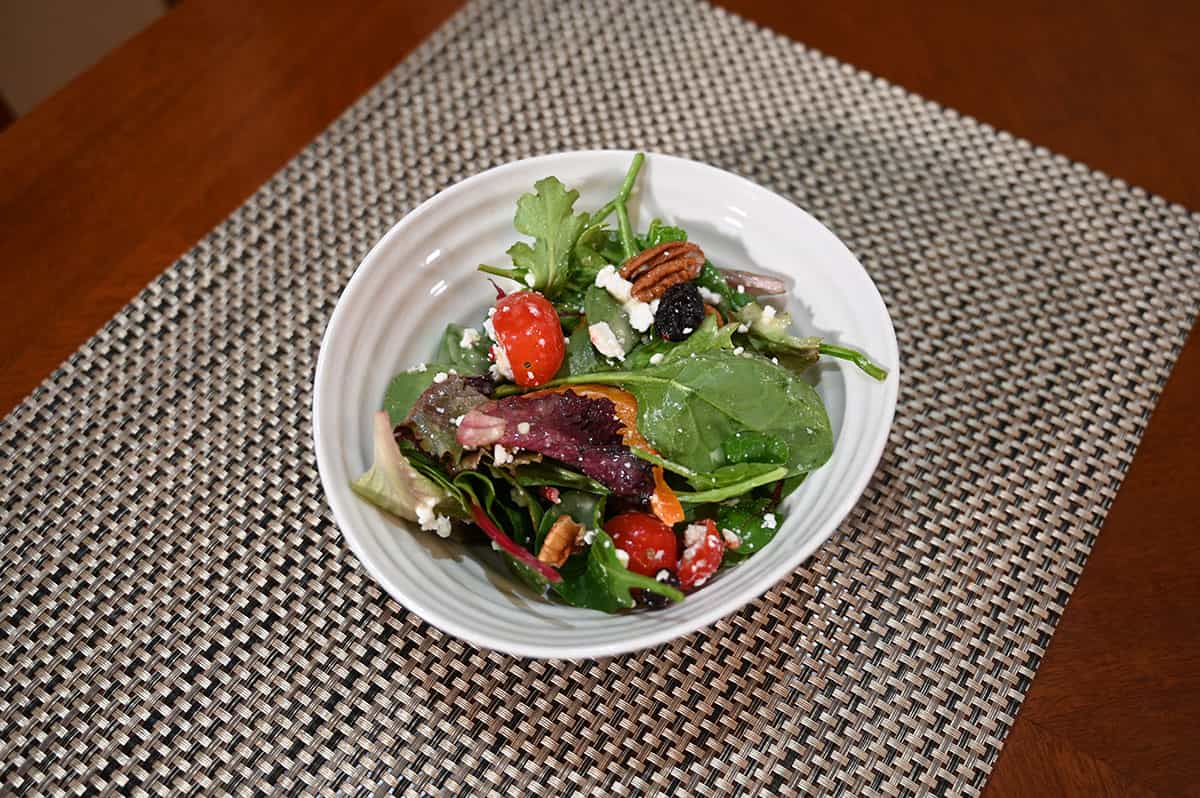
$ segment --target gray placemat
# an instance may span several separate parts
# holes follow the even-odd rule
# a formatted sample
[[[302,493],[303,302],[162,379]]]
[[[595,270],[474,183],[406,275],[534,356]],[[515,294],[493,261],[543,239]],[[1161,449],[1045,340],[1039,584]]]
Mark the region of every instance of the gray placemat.
[[[185,789],[347,792],[391,786],[403,794],[617,794],[976,793],[987,777],[1197,309],[1200,222],[1184,210],[931,104],[720,11],[684,2],[527,2],[476,2],[453,19],[241,208],[136,299],[0,424],[0,662],[0,780],[5,792],[174,794]],[[311,376],[321,334],[339,291],[368,247],[421,199],[482,168],[543,151],[606,146],[670,151],[739,172],[808,208],[852,246],[878,284],[895,320],[906,372],[891,442],[871,486],[840,530],[796,576],[708,631],[639,655],[565,666],[480,652],[427,626],[381,593],[340,540],[318,485],[310,437]]]

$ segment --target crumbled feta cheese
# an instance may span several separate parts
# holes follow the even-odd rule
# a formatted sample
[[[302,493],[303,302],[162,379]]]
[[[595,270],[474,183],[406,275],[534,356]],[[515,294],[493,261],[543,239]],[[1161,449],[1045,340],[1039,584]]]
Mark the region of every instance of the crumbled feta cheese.
[[[696,588],[702,587],[708,580],[708,577],[701,577],[695,581],[694,586]]]
[[[720,304],[723,296],[702,286],[698,286],[699,293],[704,302],[715,306]]]
[[[446,372],[439,372],[434,376],[433,381],[434,383],[439,384],[443,383],[447,380],[448,376]]]
[[[480,339],[480,333],[475,328],[465,328],[460,339],[460,346],[465,349],[474,346]]]
[[[523,421],[517,424],[517,430],[519,434],[526,434],[530,432],[531,427],[529,423]]]
[[[621,276],[616,268],[611,265],[605,265],[597,274],[594,282],[595,286],[605,289],[616,300],[623,303],[628,301],[631,297],[632,283]]]
[[[436,515],[432,509],[433,501],[419,503],[415,508],[415,515],[421,530],[429,531],[434,529],[436,525]]]
[[[495,444],[493,452],[495,465],[499,466],[513,461],[513,458],[510,452],[502,445],[497,443]]]
[[[723,528],[720,531],[728,547],[732,549],[738,548],[741,544],[741,538],[731,530]]]
[[[651,356],[649,361],[651,365],[657,365],[663,361],[664,357],[664,353],[656,353]]]
[[[414,366],[408,369],[408,373],[424,373],[427,369],[427,365],[423,363]]]
[[[745,286],[741,285],[738,285],[736,289],[737,293],[742,294],[746,293],[745,292]]]
[[[537,380],[534,374],[531,370],[527,370],[526,375],[527,380],[531,382],[531,383]]]
[[[524,281],[529,287],[533,288],[536,284],[536,278],[532,272],[527,272],[525,276]]]
[[[649,304],[651,313],[654,315],[656,315],[662,299],[657,298],[652,300]]]
[[[742,355],[745,350],[743,346],[738,346],[733,349],[733,354],[738,355]]]
[[[622,566],[628,566],[629,556],[627,552],[618,548],[615,553],[618,560]]]
[[[497,380],[502,379],[512,381],[514,377],[506,352],[503,346],[498,343],[490,348],[494,358],[494,361],[488,369]]]
[[[690,524],[684,531],[684,542],[686,547],[691,547],[703,542],[707,531],[707,526],[704,524]]]
[[[465,413],[464,415],[460,415],[451,419],[451,424],[456,427],[460,425],[462,421],[465,417]]]
[[[433,530],[440,538],[448,538],[451,533],[451,521],[447,516],[441,515],[437,515],[435,522],[435,529]]]
[[[779,361],[777,357],[771,357],[771,362],[776,365],[778,365]]]
[[[666,583],[671,576],[671,572],[665,568],[658,571],[655,575],[656,582],[657,581]]]
[[[624,350],[606,321],[588,325],[589,338],[598,351],[604,356],[624,360]]]
[[[503,552],[503,550],[499,543],[494,540],[491,543],[491,547],[498,552]]]
[[[690,335],[695,330],[691,327],[685,327],[682,332],[686,337],[686,335]]]
[[[775,319],[777,312],[773,306],[768,305],[763,308],[761,316],[761,321],[765,324],[770,324]]]
[[[596,534],[596,530],[592,529],[587,529],[584,534],[583,539],[584,544],[589,545],[594,541]]]
[[[772,513],[766,513],[763,517],[763,527],[767,529],[775,529],[777,526],[777,521],[776,516]]]
[[[495,309],[491,307],[488,312],[487,317],[483,323],[484,332],[491,341],[497,341],[497,338],[492,320]]]
[[[748,332],[750,328],[748,324],[742,323],[737,325],[736,331],[743,334]]]
[[[653,323],[654,315],[650,308],[649,304],[633,299],[632,299],[624,303],[623,307],[627,314],[631,325],[637,332],[644,332],[649,329]]]

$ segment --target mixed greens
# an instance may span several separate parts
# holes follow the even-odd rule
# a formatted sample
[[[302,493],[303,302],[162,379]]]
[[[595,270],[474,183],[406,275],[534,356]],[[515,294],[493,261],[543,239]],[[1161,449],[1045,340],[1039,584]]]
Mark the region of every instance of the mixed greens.
[[[515,228],[532,239],[509,247],[510,268],[480,265],[480,271],[516,282],[517,290],[497,289],[498,299],[478,327],[448,324],[434,359],[393,377],[374,422],[374,464],[352,487],[363,499],[426,530],[470,544],[490,542],[517,576],[537,592],[568,604],[609,612],[678,602],[718,573],[768,546],[780,525],[779,504],[809,473],[829,460],[834,445],[829,420],[819,395],[801,374],[823,356],[847,359],[876,381],[887,375],[862,352],[790,333],[791,317],[760,298],[786,289],[773,277],[716,268],[682,229],[654,220],[642,234],[632,228],[628,206],[644,157],[637,154],[614,198],[592,214],[575,211],[578,193],[549,176],[517,202]]]

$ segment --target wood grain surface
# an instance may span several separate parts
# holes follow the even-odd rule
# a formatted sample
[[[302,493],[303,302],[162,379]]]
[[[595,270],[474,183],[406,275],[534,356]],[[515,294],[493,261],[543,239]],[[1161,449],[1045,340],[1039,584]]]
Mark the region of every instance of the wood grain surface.
[[[456,9],[454,4],[367,0],[327,3],[310,0],[188,0],[0,135],[0,412],[7,412],[144,286],[232,210]],[[1186,346],[988,785],[987,795],[1200,795],[1200,504],[1192,499],[1200,483],[1200,346]],[[1014,2],[999,4],[850,0],[804,3],[731,0],[722,4],[805,43],[966,113],[1189,206],[1200,209],[1200,47],[1200,3]]]

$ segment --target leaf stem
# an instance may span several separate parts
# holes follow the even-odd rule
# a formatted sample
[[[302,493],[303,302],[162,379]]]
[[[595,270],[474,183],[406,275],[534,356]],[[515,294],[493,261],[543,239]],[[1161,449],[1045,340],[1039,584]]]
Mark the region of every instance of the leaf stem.
[[[635,446],[631,446],[630,449],[634,455],[644,460],[660,467],[666,470],[684,477],[690,479],[696,476],[697,472],[682,465],[665,459],[656,454]]]
[[[591,216],[588,222],[590,227],[601,223],[616,210],[618,203],[626,202],[631,193],[645,158],[644,154],[639,152],[635,155],[619,189],[617,195]]]
[[[690,504],[700,504],[720,501],[740,495],[760,486],[779,480],[787,476],[789,470],[783,466],[734,484],[699,492],[675,492],[681,503]]]
[[[877,381],[884,381],[888,375],[888,371],[872,362],[870,358],[863,352],[852,348],[823,343],[819,347],[820,355],[846,360],[857,366],[865,373]]]
[[[478,271],[510,279],[519,282],[521,281],[517,276],[517,269],[506,269],[499,267],[492,266],[488,264],[480,264],[476,267]]]

